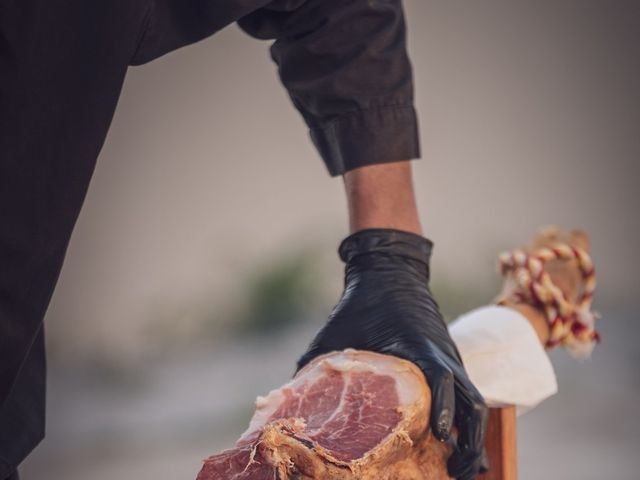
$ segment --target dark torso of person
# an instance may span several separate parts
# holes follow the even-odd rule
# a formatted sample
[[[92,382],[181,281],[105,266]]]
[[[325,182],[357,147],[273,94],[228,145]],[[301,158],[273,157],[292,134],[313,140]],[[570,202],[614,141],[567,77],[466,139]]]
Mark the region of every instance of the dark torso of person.
[[[45,387],[44,317],[64,259],[66,248],[116,105],[126,70],[209,36],[234,21],[255,38],[275,40],[270,53],[279,66],[281,80],[309,128],[311,137],[332,176],[361,166],[419,157],[419,151],[411,69],[406,51],[404,18],[400,1],[340,0],[226,0],[206,2],[201,0],[12,0],[0,4],[0,479],[8,478],[44,435]]]

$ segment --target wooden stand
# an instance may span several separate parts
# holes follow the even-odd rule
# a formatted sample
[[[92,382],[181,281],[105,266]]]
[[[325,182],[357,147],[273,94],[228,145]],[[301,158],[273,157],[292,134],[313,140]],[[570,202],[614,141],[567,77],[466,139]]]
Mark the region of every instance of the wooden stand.
[[[514,406],[499,408],[491,408],[485,446],[490,464],[490,471],[483,475],[477,477],[482,480],[517,480],[517,443],[516,410]]]

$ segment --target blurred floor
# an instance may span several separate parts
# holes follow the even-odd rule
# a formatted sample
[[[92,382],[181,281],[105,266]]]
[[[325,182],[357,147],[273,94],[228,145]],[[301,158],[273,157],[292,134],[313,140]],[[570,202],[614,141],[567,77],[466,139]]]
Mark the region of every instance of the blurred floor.
[[[92,380],[82,368],[68,369],[53,368],[50,375],[49,430],[47,438],[23,467],[24,480],[47,478],[71,480],[118,480],[130,478],[194,479],[202,458],[218,450],[230,446],[248,424],[254,398],[283,383],[292,374],[293,362],[316,327],[312,322],[271,339],[257,338],[241,342],[227,342],[206,353],[185,354],[134,368],[118,381]],[[561,392],[519,420],[519,442],[521,480],[545,479],[582,480],[608,478],[619,480],[635,480],[640,470],[639,441],[640,421],[637,412],[637,400],[640,396],[640,381],[637,371],[640,349],[635,338],[627,333],[634,330],[635,316],[630,312],[608,313],[601,329],[605,339],[589,362],[579,364],[561,351],[553,354]]]

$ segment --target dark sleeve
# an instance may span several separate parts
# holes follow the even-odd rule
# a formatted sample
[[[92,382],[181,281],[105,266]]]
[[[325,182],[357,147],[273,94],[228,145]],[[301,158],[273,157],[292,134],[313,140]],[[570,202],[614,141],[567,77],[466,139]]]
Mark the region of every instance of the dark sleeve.
[[[416,114],[413,104],[412,72],[406,49],[406,31],[401,0],[278,0],[238,20],[240,27],[252,36],[262,39],[275,39],[270,53],[278,66],[281,80],[309,128],[312,139],[332,175],[338,175],[361,166],[416,158],[420,155]]]

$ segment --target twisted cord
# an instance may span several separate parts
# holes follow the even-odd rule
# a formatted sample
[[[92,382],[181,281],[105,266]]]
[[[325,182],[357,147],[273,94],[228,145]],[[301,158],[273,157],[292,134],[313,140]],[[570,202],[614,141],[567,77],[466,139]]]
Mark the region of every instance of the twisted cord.
[[[500,254],[498,258],[501,272],[505,276],[511,276],[515,284],[513,289],[496,301],[500,306],[520,302],[528,303],[543,310],[550,327],[550,335],[546,347],[551,348],[558,345],[565,346],[575,357],[588,357],[596,343],[600,341],[600,336],[595,327],[596,314],[590,309],[596,285],[595,268],[589,255],[581,248],[564,244],[558,244],[551,247],[544,247],[531,252],[518,249]],[[552,282],[550,276],[544,269],[545,263],[554,260],[573,260],[577,260],[584,285],[582,291],[574,303],[569,301],[562,291]]]

